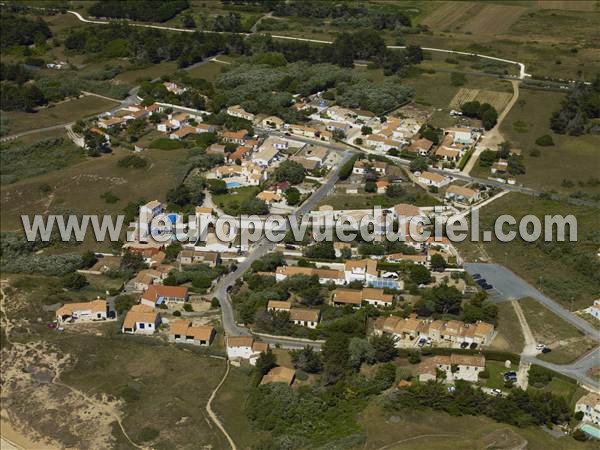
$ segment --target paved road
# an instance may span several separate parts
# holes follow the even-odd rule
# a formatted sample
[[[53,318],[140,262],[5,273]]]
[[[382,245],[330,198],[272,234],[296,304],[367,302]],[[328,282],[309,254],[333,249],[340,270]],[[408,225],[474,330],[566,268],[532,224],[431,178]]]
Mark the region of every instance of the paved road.
[[[236,270],[228,274],[219,281],[214,291],[214,295],[219,299],[221,306],[223,325],[225,333],[230,336],[247,335],[251,334],[247,328],[238,325],[235,321],[233,309],[230,298],[227,291],[250,267],[252,263],[274,249],[276,243],[268,241],[265,237],[255,244],[246,259],[238,265]],[[339,171],[345,162],[352,158],[352,152],[345,152],[337,169],[322,186],[317,189],[313,194],[293,215],[299,218],[313,209],[333,188],[338,179]],[[290,344],[290,340],[283,338],[281,339],[271,339],[272,343]]]
[[[575,315],[550,298],[508,269],[498,264],[473,263],[464,265],[469,274],[479,273],[496,288],[491,298],[497,302],[512,301],[527,297],[531,297],[570,324],[597,342],[600,342],[600,332],[591,324],[580,317]],[[573,378],[585,385],[594,389],[600,388],[600,383],[588,376],[587,372],[591,367],[600,366],[600,346],[596,348],[573,363],[565,365],[554,364],[538,359],[532,347],[531,337],[526,338],[526,345],[521,356],[522,363],[535,364],[545,367]],[[520,321],[526,318],[517,316]],[[518,304],[515,310],[521,310]]]
[[[591,324],[585,320],[569,311],[514,273],[502,265],[490,263],[469,263],[465,265],[467,272],[471,274],[478,273],[490,283],[494,286],[495,290],[492,297],[495,301],[500,302],[511,300],[517,300],[526,297],[530,297],[536,300],[561,318],[592,338],[597,341],[600,341],[599,331]]]

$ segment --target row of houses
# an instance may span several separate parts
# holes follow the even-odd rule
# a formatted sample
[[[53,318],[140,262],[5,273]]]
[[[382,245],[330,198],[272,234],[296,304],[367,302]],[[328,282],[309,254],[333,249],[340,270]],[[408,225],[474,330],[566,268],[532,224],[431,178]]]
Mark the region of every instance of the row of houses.
[[[416,339],[425,338],[430,340],[435,343],[440,343],[445,342],[459,344],[465,342],[469,344],[474,343],[480,345],[488,345],[492,341],[494,334],[494,325],[481,321],[471,324],[456,320],[451,320],[447,321],[439,320],[420,319],[413,314],[406,318],[391,316],[377,319],[374,325],[374,332],[377,334],[388,333],[393,335],[398,338],[399,346],[403,340],[412,341]]]

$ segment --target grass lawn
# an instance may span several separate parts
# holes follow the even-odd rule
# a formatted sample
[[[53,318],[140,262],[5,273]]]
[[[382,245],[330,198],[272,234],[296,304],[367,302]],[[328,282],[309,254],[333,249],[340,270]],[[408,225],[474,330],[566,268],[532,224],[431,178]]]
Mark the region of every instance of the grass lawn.
[[[256,196],[259,191],[257,187],[250,186],[233,189],[229,189],[227,194],[214,195],[213,198],[214,203],[225,211],[236,209],[239,204],[245,200]]]
[[[595,259],[595,255],[598,249],[597,237],[598,211],[592,208],[570,205],[555,201],[535,198],[521,194],[511,193],[498,199],[480,210],[480,230],[492,230],[497,217],[504,214],[512,215],[518,221],[525,215],[532,214],[543,219],[544,215],[574,215],[577,219],[577,242],[547,243],[540,241],[536,243],[527,243],[518,239],[505,243],[494,239],[490,242],[471,242],[466,240],[458,244],[459,251],[467,261],[474,261],[480,258],[488,258],[506,266],[534,285],[538,285],[540,277],[543,277],[543,289],[545,293],[561,303],[566,308],[580,309],[590,306],[591,300],[600,296],[600,286],[594,281],[593,273],[583,273]]]
[[[334,194],[323,199],[319,205],[330,205],[337,209],[364,209],[371,208],[376,205],[380,206],[384,208],[388,208],[403,202],[403,199],[390,198],[384,194],[343,194]],[[416,197],[414,202],[408,202],[420,206],[430,206],[440,204],[436,199],[423,193]]]
[[[510,368],[512,369],[507,369],[502,362],[496,361],[486,361],[486,368],[488,371],[490,376],[486,379],[482,379],[485,387],[492,388],[505,389],[503,377],[503,373],[510,370],[516,370],[516,366]]]
[[[169,75],[175,73],[178,69],[177,63],[173,61],[164,61],[158,64],[153,64],[145,68],[141,69],[128,70],[118,74],[115,78],[116,81],[128,84],[136,84],[142,80],[152,80],[160,77],[164,75]]]
[[[221,72],[225,68],[229,67],[229,65],[221,63],[211,61],[194,68],[186,71],[187,74],[194,78],[201,78],[205,79],[209,81],[214,81]],[[222,61],[226,61],[225,56],[219,55],[218,59]]]
[[[592,177],[598,178],[598,164],[592,163],[598,160],[599,137],[593,135],[573,136],[554,134],[549,127],[551,114],[560,109],[560,104],[566,95],[562,93],[521,89],[519,99],[505,119],[501,127],[502,134],[515,146],[523,150],[525,160],[526,174],[517,176],[517,180],[525,185],[547,191],[552,190],[567,194],[581,191],[590,194],[600,194],[600,185],[592,186],[585,184]],[[547,134],[551,136],[555,145],[546,147],[537,146],[534,141],[541,136]],[[534,147],[541,151],[541,156],[535,158],[529,154]],[[563,180],[569,180],[573,185],[563,184]],[[583,186],[578,183],[583,182]]]
[[[515,353],[519,353],[522,351],[524,343],[524,339],[520,325],[513,307],[510,302],[498,303],[498,323],[496,328],[497,334],[490,347],[495,350],[507,351]]]
[[[520,303],[528,323],[536,340],[550,347],[552,351],[548,353],[539,355],[540,359],[550,362],[560,364],[566,364],[572,362],[595,347],[594,343],[591,339],[586,337],[574,327],[566,322],[533,299],[522,299]]]
[[[406,410],[399,413],[385,411],[374,399],[361,414],[359,421],[366,436],[366,442],[361,448],[371,450],[391,449],[398,450],[445,450],[491,448],[526,448],[536,450],[544,450],[550,448],[558,450],[591,449],[593,445],[578,442],[569,437],[556,438],[537,427],[519,428],[496,422],[483,416],[452,416],[446,413],[429,409]]]
[[[109,110],[118,105],[118,103],[94,96],[85,96],[77,99],[62,102],[52,106],[40,109],[37,113],[31,113],[16,111],[2,112],[3,116],[8,119],[8,124],[9,134],[15,134],[20,132],[39,128],[43,128],[75,121],[81,118],[89,116]]]
[[[261,434],[253,430],[246,416],[245,409],[246,400],[250,390],[252,389],[254,381],[254,377],[248,367],[240,367],[242,368],[231,367],[228,377],[215,398],[213,402],[213,409],[231,435],[238,448],[249,448],[254,446],[259,441]]]

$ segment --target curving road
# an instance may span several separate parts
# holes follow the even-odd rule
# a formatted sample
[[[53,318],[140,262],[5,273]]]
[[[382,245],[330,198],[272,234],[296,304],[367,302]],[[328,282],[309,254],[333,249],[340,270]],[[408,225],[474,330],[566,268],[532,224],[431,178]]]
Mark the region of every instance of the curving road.
[[[423,50],[453,54],[472,56],[517,65],[519,68],[519,79],[523,79],[532,76],[526,72],[526,68],[524,63],[497,57],[470,52],[465,52],[445,49],[422,47]],[[184,32],[195,32],[199,30],[146,24],[130,22],[131,25],[140,27],[160,29],[171,31]],[[333,41],[320,40],[281,35],[271,35],[272,38],[326,44],[332,44]],[[79,13],[71,10],[66,11],[76,16],[78,20],[86,23],[101,24],[105,25],[111,22],[86,19]],[[405,49],[407,46],[386,46],[390,49]],[[202,32],[209,33],[220,33],[232,34],[225,32],[219,32],[202,30]],[[234,33],[247,36],[252,33]],[[260,20],[265,17],[264,15]]]
[[[264,238],[254,244],[246,259],[238,265],[235,271],[228,274],[219,281],[214,290],[214,295],[219,299],[221,306],[223,325],[225,333],[230,336],[251,335],[250,331],[246,328],[237,324],[235,320],[234,313],[230,298],[228,292],[229,288],[250,268],[252,263],[273,250],[276,244]],[[309,199],[302,204],[292,215],[299,218],[312,210],[333,188],[339,177],[339,172],[341,168],[352,156],[352,152],[346,151],[343,156],[336,170],[323,185],[318,188]],[[295,340],[288,338],[269,338],[265,340],[273,344],[280,343],[283,345],[292,345]],[[298,344],[299,347],[303,347],[306,343]]]

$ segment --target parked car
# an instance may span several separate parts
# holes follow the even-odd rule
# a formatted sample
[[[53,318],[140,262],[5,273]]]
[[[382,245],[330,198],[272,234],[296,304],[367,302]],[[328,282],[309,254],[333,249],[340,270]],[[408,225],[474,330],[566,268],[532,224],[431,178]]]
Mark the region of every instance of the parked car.
[[[493,285],[487,283],[482,286],[484,288],[482,289],[488,290],[492,290],[494,288]]]
[[[467,348],[469,345],[469,343],[467,342],[463,342],[460,344],[460,348],[463,349]]]
[[[478,344],[474,342],[470,344],[469,347],[470,349],[474,349],[477,348]]]
[[[497,388],[493,388],[492,390],[491,388],[491,393],[494,395],[498,396],[502,395],[502,391],[501,390]]]
[[[481,286],[484,286],[482,285],[487,284],[487,281],[484,279],[479,279],[475,281],[477,282],[476,283]]]
[[[536,345],[536,350],[541,351],[545,348],[546,348],[545,344],[540,343]]]
[[[427,339],[423,338],[421,338],[417,343],[418,346],[420,347],[424,346],[427,341]]]
[[[543,347],[545,348],[542,351],[542,353],[547,353],[551,352],[551,349],[547,347]]]
[[[472,277],[475,281],[476,280],[481,278],[481,275],[478,273],[476,273],[472,275]]]

